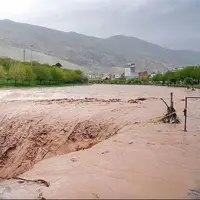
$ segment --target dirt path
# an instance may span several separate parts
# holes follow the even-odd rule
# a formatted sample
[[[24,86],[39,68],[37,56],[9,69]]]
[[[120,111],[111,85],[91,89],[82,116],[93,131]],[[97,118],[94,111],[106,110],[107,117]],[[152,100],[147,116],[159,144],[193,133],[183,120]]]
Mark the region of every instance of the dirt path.
[[[0,197],[5,198],[105,198],[190,198],[199,197],[200,157],[200,105],[198,100],[189,101],[189,112],[188,133],[183,133],[183,124],[174,125],[146,123],[151,119],[162,115],[165,110],[165,106],[158,98],[162,97],[168,101],[170,91],[174,92],[176,110],[183,121],[184,96],[199,96],[199,91],[190,92],[184,89],[143,86],[119,86],[95,85],[91,86],[64,88],[52,88],[40,91],[39,89],[6,91],[4,96],[0,90],[1,103],[0,108],[0,177],[9,178],[17,175],[25,180],[19,179],[15,180],[11,179],[0,183]],[[49,183],[49,188],[41,184],[36,180],[43,180]],[[129,101],[139,97],[145,97],[146,101]]]

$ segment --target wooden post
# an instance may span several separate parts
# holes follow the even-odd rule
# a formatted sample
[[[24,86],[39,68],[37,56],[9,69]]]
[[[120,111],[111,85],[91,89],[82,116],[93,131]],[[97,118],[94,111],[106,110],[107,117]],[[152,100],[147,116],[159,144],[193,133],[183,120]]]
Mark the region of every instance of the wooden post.
[[[185,99],[185,108],[183,112],[184,112],[185,119],[184,128],[184,132],[187,132],[187,96]]]
[[[171,98],[170,107],[173,108],[173,93],[171,91]]]
[[[185,121],[184,126],[184,131],[187,132],[187,111],[188,107],[187,109],[188,105],[187,106],[188,102],[188,99],[200,99],[200,97],[185,97],[185,108],[183,112],[184,112]]]

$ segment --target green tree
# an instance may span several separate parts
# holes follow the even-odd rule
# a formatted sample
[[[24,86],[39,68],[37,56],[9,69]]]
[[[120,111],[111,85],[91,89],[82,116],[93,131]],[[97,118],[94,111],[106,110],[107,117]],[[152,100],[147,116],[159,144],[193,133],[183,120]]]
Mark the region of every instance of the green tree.
[[[80,70],[74,70],[75,73],[81,76],[83,76],[83,72]]]
[[[165,73],[164,76],[166,80],[166,82],[167,80],[170,85],[173,84],[174,84],[174,87],[177,81],[176,74],[176,72],[169,71]]]
[[[63,70],[57,67],[51,67],[51,76],[53,81],[58,82],[64,80],[64,75]]]
[[[40,83],[41,86],[42,81],[48,81],[52,80],[50,68],[45,66],[46,67],[42,66],[36,65],[32,67],[33,71],[36,76],[36,81],[37,79]]]
[[[180,76],[181,80],[183,80],[188,77],[194,78],[194,73],[193,72],[194,68],[190,66],[187,66],[183,68],[180,72]]]
[[[18,64],[13,64],[9,69],[9,77],[10,79],[15,81],[15,86],[17,85],[17,81],[24,81],[25,79],[26,73],[22,65],[21,67],[20,64],[16,63]]]
[[[5,71],[9,71],[10,66],[15,62],[17,62],[12,59],[6,57],[2,57],[1,59],[0,57],[0,66],[3,66]]]
[[[193,79],[197,81],[196,82],[198,85],[200,82],[200,66],[197,66],[193,68],[192,75]]]
[[[65,83],[71,83],[73,80],[72,70],[66,69],[63,71],[64,75],[63,73],[63,78]]]
[[[30,62],[24,62],[16,61],[12,59],[8,58],[0,58],[0,66],[2,66],[0,73],[1,73],[0,77],[4,77],[8,80],[10,79],[15,80],[15,84],[19,81],[28,81],[29,83],[35,79],[40,82],[41,85],[43,81],[49,81],[49,84],[51,81],[58,82],[72,83],[79,82],[87,82],[87,76],[86,78],[81,70],[77,70],[63,69],[57,66],[53,66],[53,67],[47,64],[40,64],[39,62],[35,62],[35,61],[30,64]]]
[[[79,74],[78,74],[75,72],[73,72],[74,82],[82,82],[83,77]],[[124,81],[123,79],[122,81]]]
[[[7,76],[7,74],[3,67],[1,65],[0,67],[0,79],[1,79],[5,80]]]
[[[150,81],[149,80],[148,78],[141,78],[141,83],[146,84]]]
[[[84,76],[82,72],[80,74],[80,70],[75,70],[63,69],[63,79],[66,83],[79,82],[83,82],[85,80]]]
[[[25,74],[24,81],[30,82],[29,83],[30,86],[31,81],[35,80],[36,76],[33,71],[31,67],[26,65],[24,65],[22,66],[24,71],[25,71]]]
[[[184,83],[187,85],[189,85],[193,86],[193,78],[191,77],[187,77],[184,79]]]
[[[155,75],[154,75],[152,79],[154,82],[162,81],[162,76],[164,76],[160,73],[159,73]]]

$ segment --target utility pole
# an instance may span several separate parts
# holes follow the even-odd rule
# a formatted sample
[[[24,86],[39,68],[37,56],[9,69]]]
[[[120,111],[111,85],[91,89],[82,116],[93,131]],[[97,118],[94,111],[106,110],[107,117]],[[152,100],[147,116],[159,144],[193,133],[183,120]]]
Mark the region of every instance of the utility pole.
[[[23,60],[25,63],[25,53],[26,53],[25,49],[23,49]]]
[[[32,66],[32,49],[33,45],[30,45],[31,49],[31,58],[30,60],[31,64],[31,68]]]

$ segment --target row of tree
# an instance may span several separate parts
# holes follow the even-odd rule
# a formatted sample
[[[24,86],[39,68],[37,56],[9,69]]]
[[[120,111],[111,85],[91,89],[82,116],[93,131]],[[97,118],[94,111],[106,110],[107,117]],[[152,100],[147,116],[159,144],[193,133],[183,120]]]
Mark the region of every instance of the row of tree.
[[[51,66],[47,64],[41,64],[37,62],[31,62],[33,63],[26,62],[22,62],[10,59],[11,58],[0,58],[0,79],[3,80],[8,80],[6,81],[12,80],[15,82],[15,86],[18,82],[27,82],[30,84],[34,81],[38,81],[39,84],[47,83],[51,84],[66,83],[82,83],[87,81],[87,79],[82,72],[82,71],[78,70],[66,69],[55,66]]]
[[[193,86],[194,85],[199,85],[200,83],[200,66],[187,66],[189,67],[185,67],[182,69],[178,69],[175,71],[169,71],[165,73],[161,74],[161,73],[156,74],[153,78],[141,78],[143,79],[135,78],[130,79],[125,78],[111,79],[109,78],[105,79],[92,80],[88,81],[91,83],[95,83],[100,84],[98,83],[105,84],[122,84],[149,85],[159,84],[166,85],[178,85],[182,86],[189,85]]]
[[[189,67],[185,67],[182,69],[178,69],[175,71],[169,71],[163,74],[159,73],[154,76],[152,80],[155,82],[162,82],[162,85],[166,85],[167,84],[171,85],[171,84],[175,85],[178,84],[193,85],[199,85],[200,83],[200,66],[187,66]]]
[[[95,79],[89,80],[89,83],[96,84],[125,84],[140,85],[147,85],[154,84],[149,80],[151,79],[145,78],[140,79],[138,78],[118,78],[114,79],[109,78],[105,79]]]

